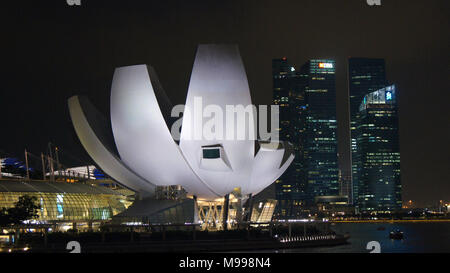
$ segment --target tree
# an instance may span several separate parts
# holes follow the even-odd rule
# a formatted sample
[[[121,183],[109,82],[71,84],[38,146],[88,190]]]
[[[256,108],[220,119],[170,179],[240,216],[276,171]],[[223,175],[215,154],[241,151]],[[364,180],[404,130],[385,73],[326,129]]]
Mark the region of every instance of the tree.
[[[0,224],[6,225],[15,224],[21,224],[23,221],[38,218],[38,212],[41,207],[40,205],[36,205],[37,198],[35,196],[23,195],[25,196],[20,196],[18,201],[16,202],[14,207],[7,209],[3,208],[0,212]]]

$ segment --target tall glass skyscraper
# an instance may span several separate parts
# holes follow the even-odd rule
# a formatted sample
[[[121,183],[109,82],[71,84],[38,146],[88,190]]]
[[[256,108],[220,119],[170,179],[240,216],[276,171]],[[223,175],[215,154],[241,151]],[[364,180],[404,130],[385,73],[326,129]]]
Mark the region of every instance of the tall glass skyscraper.
[[[401,193],[400,168],[400,156],[398,126],[398,103],[395,85],[391,85],[364,96],[360,104],[359,111],[355,126],[355,132],[357,148],[353,159],[358,166],[358,169],[355,177],[358,182],[358,195],[355,195],[355,202],[359,212],[375,212],[382,213],[391,212],[400,209],[402,204]]]
[[[358,196],[358,184],[357,177],[358,167],[354,159],[356,155],[356,124],[359,113],[359,107],[365,95],[382,88],[387,85],[385,69],[385,63],[384,59],[364,58],[350,58],[348,61],[348,72],[349,100],[351,146],[352,170],[352,187],[348,187],[349,192],[343,194],[348,195],[350,204],[354,203],[354,197]]]
[[[307,106],[305,151],[306,171],[307,189],[308,201],[313,203],[315,196],[334,196],[339,195],[339,190],[337,146],[336,90],[335,83],[335,60],[317,59],[311,60],[302,66],[301,73],[307,75],[305,91]]]
[[[295,154],[295,159],[286,171],[276,182],[276,196],[278,203],[275,216],[279,218],[294,218],[299,217],[304,203],[306,189],[304,153],[304,148],[306,116],[305,87],[307,76],[300,73],[288,62],[286,58],[274,59],[272,62],[273,84],[273,103],[280,106],[280,126],[279,131],[281,140],[285,140],[292,143]]]

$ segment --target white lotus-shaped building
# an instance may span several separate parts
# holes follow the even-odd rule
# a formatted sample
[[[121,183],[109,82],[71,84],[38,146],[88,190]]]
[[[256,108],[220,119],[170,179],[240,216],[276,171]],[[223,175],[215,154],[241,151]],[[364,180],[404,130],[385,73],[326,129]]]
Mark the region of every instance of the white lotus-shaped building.
[[[257,194],[276,180],[287,168],[294,158],[287,143],[271,143],[256,141],[248,137],[242,140],[214,139],[207,139],[200,134],[200,138],[192,137],[206,120],[198,119],[193,115],[185,115],[182,121],[180,141],[173,139],[171,132],[171,105],[160,84],[153,68],[146,65],[135,65],[117,68],[114,73],[111,94],[111,123],[103,117],[86,98],[75,96],[69,99],[69,110],[76,133],[87,152],[102,170],[119,183],[145,196],[154,196],[156,186],[181,185],[189,194],[205,200],[213,200],[226,195],[239,188],[242,195]],[[190,80],[184,112],[194,112],[194,100],[201,97],[203,105],[215,105],[223,109],[224,114],[227,105],[252,105],[246,73],[237,46],[229,45],[199,45]],[[250,112],[245,118],[251,121],[245,126],[255,126],[251,122],[257,119]],[[240,129],[225,127],[224,131]]]

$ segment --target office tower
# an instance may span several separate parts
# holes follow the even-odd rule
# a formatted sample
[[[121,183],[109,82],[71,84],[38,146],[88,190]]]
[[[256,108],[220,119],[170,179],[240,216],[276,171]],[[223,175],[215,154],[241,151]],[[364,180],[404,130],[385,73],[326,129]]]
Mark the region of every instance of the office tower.
[[[318,196],[335,196],[339,194],[338,168],[337,145],[336,93],[335,80],[335,60],[309,60],[306,64],[302,66],[301,73],[307,75],[307,80],[305,91],[307,106],[306,131],[305,152],[307,188],[308,199],[310,204],[314,203],[314,198]]]
[[[275,189],[278,202],[276,213],[276,218],[295,218],[300,216],[306,189],[304,155],[303,157],[306,113],[305,90],[306,76],[300,73],[288,62],[286,58],[276,59],[272,60],[273,84],[273,104],[279,105],[280,115],[280,126],[279,131],[281,140],[285,140],[292,143],[295,155],[294,161],[282,176],[276,180]]]
[[[398,115],[398,94],[396,91],[395,85],[391,85],[364,96],[360,105],[358,117],[355,126],[355,131],[357,148],[354,159],[359,167],[356,175],[359,191],[355,199],[359,212],[376,212],[380,213],[391,212],[400,209],[402,204],[401,195],[400,166],[400,161]]]
[[[341,196],[346,196],[347,198],[347,202],[349,205],[349,196],[350,196],[352,192],[351,187],[352,187],[351,180],[351,175],[344,171],[339,170],[339,187],[340,185],[339,194]]]
[[[382,88],[387,85],[385,73],[385,63],[384,59],[362,58],[350,58],[348,61],[348,76],[349,96],[350,128],[352,168],[352,187],[348,188],[354,192],[348,192],[349,202],[351,205],[353,202],[353,196],[358,196],[358,188],[357,173],[358,167],[354,159],[356,151],[356,137],[355,133],[357,120],[359,112],[359,107],[365,95]]]

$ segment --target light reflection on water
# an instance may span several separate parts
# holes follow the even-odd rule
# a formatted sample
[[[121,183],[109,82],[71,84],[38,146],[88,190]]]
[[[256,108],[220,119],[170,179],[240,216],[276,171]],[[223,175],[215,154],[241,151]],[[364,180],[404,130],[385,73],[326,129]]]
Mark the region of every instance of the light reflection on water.
[[[377,241],[381,244],[381,253],[438,253],[436,252],[450,253],[450,223],[444,223],[337,223],[331,228],[339,234],[349,233],[351,237],[346,245],[331,247],[303,248],[297,249],[289,249],[274,251],[256,251],[258,252],[297,253],[367,253],[371,251],[366,249],[367,243],[371,241]],[[391,240],[389,237],[389,232],[398,229],[404,232],[404,240]],[[378,227],[385,227],[385,230],[377,230]]]

